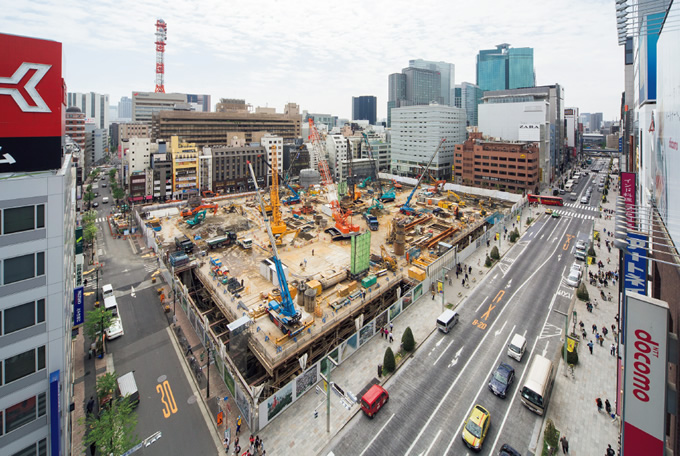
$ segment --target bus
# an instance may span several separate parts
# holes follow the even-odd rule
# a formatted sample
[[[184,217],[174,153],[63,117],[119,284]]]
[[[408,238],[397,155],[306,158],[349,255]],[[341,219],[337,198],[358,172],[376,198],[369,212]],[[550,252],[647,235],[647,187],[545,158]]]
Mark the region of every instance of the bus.
[[[545,205],[563,206],[563,198],[555,196],[548,196],[528,194],[527,196],[529,203],[537,203]]]
[[[527,378],[521,391],[521,401],[530,410],[539,415],[543,415],[547,406],[552,385],[551,377],[552,378],[553,365],[550,360],[538,354],[535,353]]]

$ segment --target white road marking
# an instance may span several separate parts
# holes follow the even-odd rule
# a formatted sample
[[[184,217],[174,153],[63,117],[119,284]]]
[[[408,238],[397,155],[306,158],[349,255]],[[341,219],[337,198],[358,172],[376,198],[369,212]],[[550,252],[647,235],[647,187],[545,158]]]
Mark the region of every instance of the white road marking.
[[[440,429],[437,433],[435,437],[432,441],[432,442],[426,451],[423,456],[427,456],[434,445],[440,434],[441,434],[442,430]]]
[[[136,293],[135,292],[134,287],[131,287],[131,289],[130,296],[132,297],[136,297]]]
[[[507,320],[506,320],[501,328],[502,329],[497,330],[495,333],[495,335],[496,337],[501,334],[507,323]]]
[[[360,454],[359,456],[363,456],[366,452],[371,446],[377,438],[382,432],[392,419],[395,415],[396,414],[392,414],[390,417],[377,433]]]
[[[485,302],[488,298],[488,297],[489,296],[485,297],[483,301],[482,301],[478,307],[475,312],[479,312],[479,311],[484,304]]]
[[[454,340],[452,339],[450,343],[447,346],[437,358],[434,362],[433,364],[434,366],[445,353],[451,345],[452,343],[453,345]]]

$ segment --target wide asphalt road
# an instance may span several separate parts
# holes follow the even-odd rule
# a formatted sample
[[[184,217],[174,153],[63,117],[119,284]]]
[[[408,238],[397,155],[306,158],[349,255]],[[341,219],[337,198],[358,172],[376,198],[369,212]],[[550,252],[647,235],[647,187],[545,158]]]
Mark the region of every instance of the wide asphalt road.
[[[461,455],[470,452],[461,440],[462,425],[475,403],[484,406],[491,414],[491,427],[483,445],[482,454],[496,454],[503,443],[508,443],[523,454],[527,454],[530,444],[537,437],[542,419],[521,405],[519,395],[525,372],[536,352],[552,359],[559,348],[568,309],[574,289],[565,285],[564,280],[574,259],[572,251],[577,239],[588,239],[595,211],[577,207],[569,210],[573,215],[554,219],[542,214],[518,244],[514,246],[459,308],[460,322],[448,335],[436,332],[419,349],[417,353],[386,385],[391,400],[372,421],[362,414],[357,414],[321,454],[354,455],[412,454],[417,455]],[[501,361],[515,367],[516,379],[505,399],[498,398],[489,391],[487,384],[493,372]],[[521,364],[507,356],[507,343],[516,332],[527,337],[527,349]]]

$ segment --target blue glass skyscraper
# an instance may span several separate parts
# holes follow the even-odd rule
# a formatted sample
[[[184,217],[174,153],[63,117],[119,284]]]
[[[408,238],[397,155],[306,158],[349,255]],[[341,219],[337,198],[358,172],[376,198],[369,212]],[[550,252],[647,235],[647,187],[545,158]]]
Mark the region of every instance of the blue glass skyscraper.
[[[535,87],[535,76],[533,62],[533,48],[511,48],[509,44],[504,43],[491,50],[480,50],[477,57],[477,84],[482,91],[491,91],[530,87]]]

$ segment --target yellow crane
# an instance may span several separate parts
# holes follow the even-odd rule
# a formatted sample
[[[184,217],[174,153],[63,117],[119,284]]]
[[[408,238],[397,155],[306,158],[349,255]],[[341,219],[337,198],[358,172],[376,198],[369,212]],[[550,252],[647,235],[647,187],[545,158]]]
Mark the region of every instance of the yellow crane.
[[[271,149],[272,163],[270,167],[272,172],[272,180],[270,188],[270,203],[272,210],[271,230],[273,235],[281,235],[287,231],[287,227],[282,218],[280,207],[281,205],[279,195],[278,172],[278,162],[276,146],[272,144]],[[265,157],[265,163],[268,163]]]

